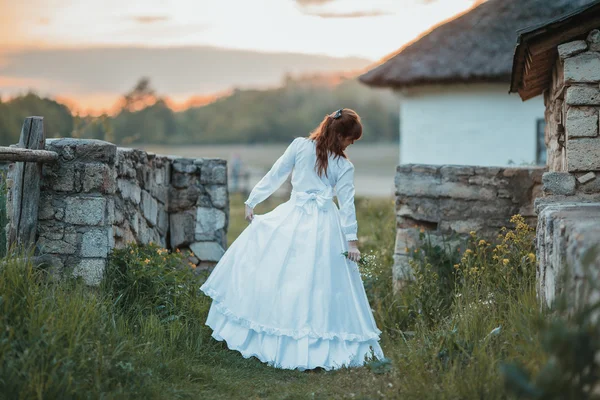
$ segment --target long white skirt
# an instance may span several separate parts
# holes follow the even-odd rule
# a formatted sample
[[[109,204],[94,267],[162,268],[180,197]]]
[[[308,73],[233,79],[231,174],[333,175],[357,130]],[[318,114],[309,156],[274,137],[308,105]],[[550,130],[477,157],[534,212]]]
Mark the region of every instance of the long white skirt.
[[[306,370],[320,367],[327,370],[362,365],[374,356],[383,360],[383,353],[378,342],[380,331],[376,326],[357,266],[342,254],[348,247],[341,228],[338,208],[330,201],[322,210],[313,201],[298,207],[293,198],[269,213],[255,216],[253,221],[229,248],[200,290],[213,299],[206,323],[213,331],[212,335],[217,341],[225,340],[229,348],[238,351],[246,358],[253,356],[277,368]]]

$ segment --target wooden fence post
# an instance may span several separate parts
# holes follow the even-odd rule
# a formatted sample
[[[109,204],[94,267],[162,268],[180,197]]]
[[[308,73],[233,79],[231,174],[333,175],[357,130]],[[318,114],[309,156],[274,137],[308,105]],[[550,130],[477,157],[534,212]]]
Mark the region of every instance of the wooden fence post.
[[[12,193],[12,206],[9,229],[8,242],[8,249],[14,246],[21,247],[27,247],[33,245],[36,239],[42,168],[42,162],[16,162],[12,175],[13,182]],[[43,117],[27,117],[23,124],[18,147],[33,150],[43,150],[45,146],[45,135],[43,121]]]

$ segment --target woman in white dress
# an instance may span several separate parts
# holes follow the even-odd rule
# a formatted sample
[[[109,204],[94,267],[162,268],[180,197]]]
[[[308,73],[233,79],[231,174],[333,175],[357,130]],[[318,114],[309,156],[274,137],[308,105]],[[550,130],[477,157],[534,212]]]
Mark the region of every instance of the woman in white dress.
[[[308,138],[296,138],[252,191],[246,201],[246,217],[250,224],[231,245],[200,290],[213,299],[206,323],[213,331],[215,340],[225,340],[229,349],[238,351],[246,358],[253,356],[277,368],[306,370],[320,367],[326,370],[362,365],[374,356],[383,360],[383,353],[378,342],[381,331],[376,326],[356,263],[360,258],[357,242],[357,226],[354,202],[354,167],[344,153],[345,148],[363,135],[360,117],[351,109],[341,109],[326,117]],[[293,169],[291,199],[263,215],[253,214],[254,207],[268,197],[286,181]],[[332,200],[334,189],[338,199],[339,209]]]

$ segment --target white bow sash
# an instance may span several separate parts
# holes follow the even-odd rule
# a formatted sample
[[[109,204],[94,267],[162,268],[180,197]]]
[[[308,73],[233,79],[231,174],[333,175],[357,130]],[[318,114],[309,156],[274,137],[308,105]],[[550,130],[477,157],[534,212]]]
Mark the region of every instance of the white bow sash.
[[[293,191],[295,198],[295,205],[304,209],[307,214],[311,214],[315,206],[322,210],[326,210],[328,203],[332,201],[333,197],[330,189],[325,191],[314,193],[316,192],[305,192]]]

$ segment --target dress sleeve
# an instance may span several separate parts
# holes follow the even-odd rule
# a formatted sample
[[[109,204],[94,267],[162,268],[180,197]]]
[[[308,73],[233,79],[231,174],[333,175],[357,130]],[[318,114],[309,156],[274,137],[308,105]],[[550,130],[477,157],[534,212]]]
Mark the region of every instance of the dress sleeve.
[[[355,193],[354,182],[354,166],[352,166],[342,173],[336,184],[336,195],[338,199],[340,210],[341,223],[343,232],[347,241],[352,241],[357,240],[357,224],[354,200]]]
[[[296,148],[298,142],[300,138],[296,138],[287,148],[284,153],[274,164],[265,176],[255,185],[248,198],[244,203],[245,204],[252,208],[266,199],[278,189],[286,180],[290,174],[295,164]]]

